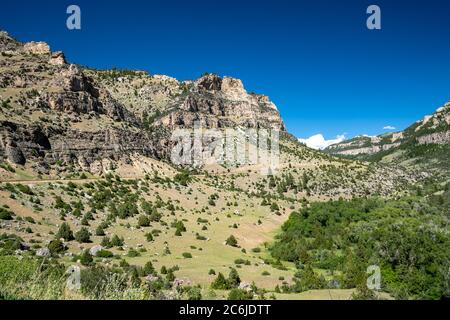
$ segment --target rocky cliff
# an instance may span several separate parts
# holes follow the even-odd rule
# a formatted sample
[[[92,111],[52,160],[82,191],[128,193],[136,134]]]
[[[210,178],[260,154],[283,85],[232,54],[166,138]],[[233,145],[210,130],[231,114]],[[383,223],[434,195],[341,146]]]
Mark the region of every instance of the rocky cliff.
[[[246,92],[241,80],[209,74],[193,81],[179,81],[168,76],[153,75],[140,71],[118,70],[96,70],[68,64],[62,52],[53,52],[45,42],[20,43],[2,31],[0,37],[0,160],[22,165],[29,164],[38,172],[47,173],[51,170],[58,170],[59,163],[81,170],[99,173],[108,169],[101,166],[105,161],[112,166],[117,161],[129,162],[132,154],[159,159],[168,159],[171,146],[170,135],[173,130],[179,128],[193,128],[194,122],[198,122],[205,128],[271,128],[284,131],[284,125],[276,106],[265,96]]]
[[[425,159],[431,160],[435,163],[443,164],[448,162],[448,151],[450,143],[450,102],[436,110],[432,115],[426,116],[403,131],[394,133],[389,133],[374,137],[360,136],[329,147],[324,151],[334,155],[347,156],[364,160],[389,161],[407,161],[427,165]]]

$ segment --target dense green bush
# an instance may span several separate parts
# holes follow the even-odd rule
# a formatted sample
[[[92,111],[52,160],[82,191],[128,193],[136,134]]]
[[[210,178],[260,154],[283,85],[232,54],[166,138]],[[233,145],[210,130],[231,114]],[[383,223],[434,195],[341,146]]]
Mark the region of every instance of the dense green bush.
[[[192,180],[192,177],[191,177],[189,172],[185,170],[182,171],[174,176],[174,182],[179,184],[183,186],[187,186]]]
[[[211,283],[211,288],[217,290],[228,290],[233,288],[237,288],[241,282],[240,276],[239,275],[236,269],[232,268],[229,273],[229,277],[226,279],[223,274],[219,272],[219,273],[215,280]]]
[[[226,245],[234,247],[238,247],[238,242],[236,238],[232,235],[226,240]]]
[[[211,287],[212,289],[219,290],[225,290],[229,288],[228,283],[225,277],[222,273],[219,273],[216,279],[212,282]]]
[[[333,282],[339,287],[352,288],[358,287],[367,278],[366,271],[369,265],[380,265],[382,276],[382,289],[399,298],[428,299],[438,299],[444,296],[449,296],[448,275],[450,256],[450,238],[448,230],[448,218],[445,214],[449,209],[441,202],[433,203],[422,198],[409,197],[397,200],[363,199],[332,201],[324,203],[315,203],[299,212],[293,212],[282,228],[282,232],[270,250],[275,258],[294,262],[301,269],[292,290],[299,291],[323,288],[330,284],[313,272],[313,267],[341,273],[341,276],[336,276]]]
[[[228,300],[252,300],[253,298],[253,293],[240,289],[236,288],[233,288],[229,293],[227,299]]]
[[[182,252],[182,256],[185,258],[189,258],[188,259],[192,258],[192,254],[188,252],[184,252],[183,254]]]
[[[14,215],[14,213],[13,212],[2,207],[0,207],[0,220],[12,220]]]
[[[48,248],[51,254],[54,256],[65,251],[66,249],[63,242],[58,239],[54,239],[49,243]]]
[[[103,249],[97,252],[96,256],[100,258],[110,258],[114,257],[114,254],[110,251]]]
[[[202,299],[201,288],[198,284],[197,286],[191,286],[181,287],[181,292],[187,300],[200,300]]]
[[[69,223],[63,222],[65,223],[62,223],[58,231],[55,236],[56,239],[64,239],[65,241],[69,241],[74,240],[73,232],[68,224]]]
[[[110,245],[113,247],[122,247],[124,245],[124,241],[123,237],[121,238],[116,235],[115,235],[111,238]]]
[[[83,243],[88,243],[91,241],[90,238],[91,235],[88,229],[84,227],[83,227],[75,234],[75,238],[78,242]]]
[[[11,255],[15,253],[13,252],[21,248],[21,244],[24,240],[17,235],[4,233],[0,235],[0,256],[7,255]]]
[[[141,215],[140,217],[139,215],[138,222],[138,226],[141,227],[146,227],[150,226],[150,221],[149,217],[145,215]]]
[[[89,251],[90,250],[84,250],[80,257],[80,263],[84,266],[90,266],[94,264],[94,260],[92,256]]]

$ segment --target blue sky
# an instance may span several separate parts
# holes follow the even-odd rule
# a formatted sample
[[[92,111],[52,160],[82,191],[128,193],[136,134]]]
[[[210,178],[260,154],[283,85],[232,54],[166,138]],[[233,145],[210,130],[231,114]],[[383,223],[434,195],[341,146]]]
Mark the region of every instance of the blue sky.
[[[193,79],[207,71],[240,78],[248,90],[269,95],[278,106],[289,131],[299,137],[308,137],[321,132],[327,140],[343,134],[349,137],[361,134],[375,135],[384,132],[383,127],[392,126],[401,129],[434,110],[450,99],[450,2],[445,0],[383,0],[309,1],[265,0],[189,1],[162,0],[144,1],[135,0],[121,1],[17,1],[2,2],[0,14],[0,27],[22,41],[41,40],[48,42],[54,50],[64,50],[69,61],[98,68],[114,67],[146,70],[152,73],[166,74],[181,79]],[[82,14],[82,31],[69,31],[66,27],[66,9],[69,4],[79,4]],[[366,28],[366,9],[371,4],[378,4],[382,11],[382,30],[371,31]]]

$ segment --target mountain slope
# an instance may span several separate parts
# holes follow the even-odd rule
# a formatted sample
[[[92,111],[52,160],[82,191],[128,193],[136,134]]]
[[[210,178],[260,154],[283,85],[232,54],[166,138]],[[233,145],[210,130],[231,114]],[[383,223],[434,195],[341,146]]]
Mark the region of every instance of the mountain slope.
[[[450,166],[448,154],[450,150],[450,101],[433,114],[418,121],[403,131],[394,133],[389,133],[374,137],[370,137],[360,136],[328,147],[325,152],[334,155],[342,156],[354,159],[384,162],[402,164],[409,166],[414,166],[432,170],[436,172],[442,169],[447,170]]]
[[[265,96],[247,93],[240,80],[208,74],[195,81],[181,82],[165,76],[151,76],[143,72],[118,70],[98,71],[79,67],[66,63],[63,52],[52,53],[46,43],[36,42],[21,44],[2,31],[0,35],[0,78],[1,110],[0,157],[20,165],[32,164],[33,170],[45,175],[51,174],[55,164],[60,161],[79,170],[100,174],[105,172],[118,161],[129,163],[131,154],[168,160],[171,148],[170,134],[177,128],[193,128],[194,122],[199,122],[203,128],[225,128],[232,127],[255,128],[271,128],[284,131],[284,125],[274,104]]]
[[[402,169],[379,166],[370,167],[359,163],[346,162],[309,149],[295,141],[285,130],[284,124],[276,107],[267,96],[247,92],[239,79],[206,74],[194,81],[180,81],[163,75],[150,75],[146,72],[127,70],[95,70],[67,63],[62,52],[52,53],[48,45],[42,42],[19,43],[3,31],[0,35],[0,98],[2,102],[0,112],[0,157],[10,165],[17,166],[18,171],[14,173],[1,169],[0,175],[7,179],[20,180],[22,176],[51,179],[72,178],[85,174],[99,176],[111,172],[140,177],[151,171],[149,164],[154,160],[170,162],[170,153],[177,141],[171,141],[171,134],[177,129],[192,129],[198,122],[202,128],[223,130],[227,129],[266,128],[281,131],[281,174],[294,176],[294,180],[304,181],[302,189],[313,194],[331,197],[373,193],[387,194],[421,177],[415,173],[403,174]],[[216,172],[238,171],[243,169],[229,168],[214,166]],[[262,181],[262,177],[256,174],[250,181]],[[380,172],[390,177],[384,180],[378,178]]]
[[[103,276],[111,273],[125,279],[119,290],[109,292],[107,286],[78,293],[75,298],[109,299],[142,298],[183,298],[201,295],[212,298],[224,298],[231,287],[252,288],[256,297],[264,298],[265,290],[279,297],[294,297],[307,289],[328,289],[308,294],[328,298],[332,292],[348,300],[354,291],[354,282],[342,285],[338,274],[320,262],[328,253],[314,248],[324,249],[340,260],[343,238],[338,237],[331,247],[329,239],[321,240],[319,235],[334,217],[320,217],[306,228],[313,230],[305,244],[307,252],[317,263],[315,272],[321,274],[319,282],[298,285],[302,265],[295,261],[280,261],[269,249],[275,234],[290,215],[314,207],[312,203],[334,200],[343,203],[352,198],[376,196],[395,199],[411,193],[411,186],[427,177],[422,171],[396,164],[370,163],[340,158],[305,147],[288,133],[276,107],[266,96],[247,92],[239,79],[206,74],[194,81],[179,81],[170,77],[129,70],[99,70],[68,64],[62,52],[52,53],[47,44],[39,42],[21,43],[0,32],[0,266],[8,266],[8,272],[14,271],[51,257],[57,271],[76,264],[100,283],[109,283]],[[171,136],[176,129],[192,129],[197,121],[204,128],[222,132],[227,129],[267,128],[280,131],[279,167],[269,175],[262,174],[262,164],[212,163],[197,167],[181,167],[171,163],[170,153],[174,146]],[[73,298],[61,283],[53,290],[24,290],[32,282],[28,279],[10,283],[17,278],[8,273],[0,273],[0,291],[17,298]],[[220,273],[233,275],[238,268],[241,283],[215,283],[216,292],[211,293],[211,284]],[[178,289],[184,285],[191,287],[185,291]],[[39,285],[46,286],[51,281],[43,281]],[[25,286],[16,291],[18,283]],[[352,230],[359,233],[357,224]],[[46,291],[50,296],[39,296]],[[406,213],[405,222],[411,221]]]

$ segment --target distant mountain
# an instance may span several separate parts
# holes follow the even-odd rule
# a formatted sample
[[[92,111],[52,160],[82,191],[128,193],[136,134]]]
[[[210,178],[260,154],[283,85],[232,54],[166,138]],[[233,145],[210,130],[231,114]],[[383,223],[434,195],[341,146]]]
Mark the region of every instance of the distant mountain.
[[[306,147],[286,132],[284,123],[275,105],[267,96],[246,91],[241,80],[207,73],[193,81],[181,81],[165,75],[151,75],[143,71],[113,69],[109,70],[98,70],[68,63],[62,52],[52,52],[48,44],[41,42],[20,43],[4,32],[0,32],[0,178],[15,180],[32,177],[50,179],[87,174],[99,177],[114,171],[127,175],[142,176],[151,171],[150,161],[171,165],[171,152],[177,142],[170,138],[175,129],[193,129],[198,122],[202,128],[219,130],[257,128],[274,129],[280,131],[280,171],[278,175],[288,180],[278,188],[281,193],[293,190],[302,190],[305,194],[332,197],[374,194],[390,194],[422,178],[420,172],[404,172],[403,168],[361,164],[357,162],[343,160]],[[247,184],[266,181],[259,173],[254,178],[245,180]],[[227,172],[230,168],[221,165],[213,167],[217,171]],[[211,139],[204,135],[203,140]]]
[[[450,101],[442,107],[436,110],[432,115],[426,116],[403,131],[392,133],[388,133],[375,137],[361,136],[333,145],[325,149],[325,152],[333,155],[362,160],[390,163],[399,163],[411,166],[420,166],[426,168],[449,168],[450,140]]]

